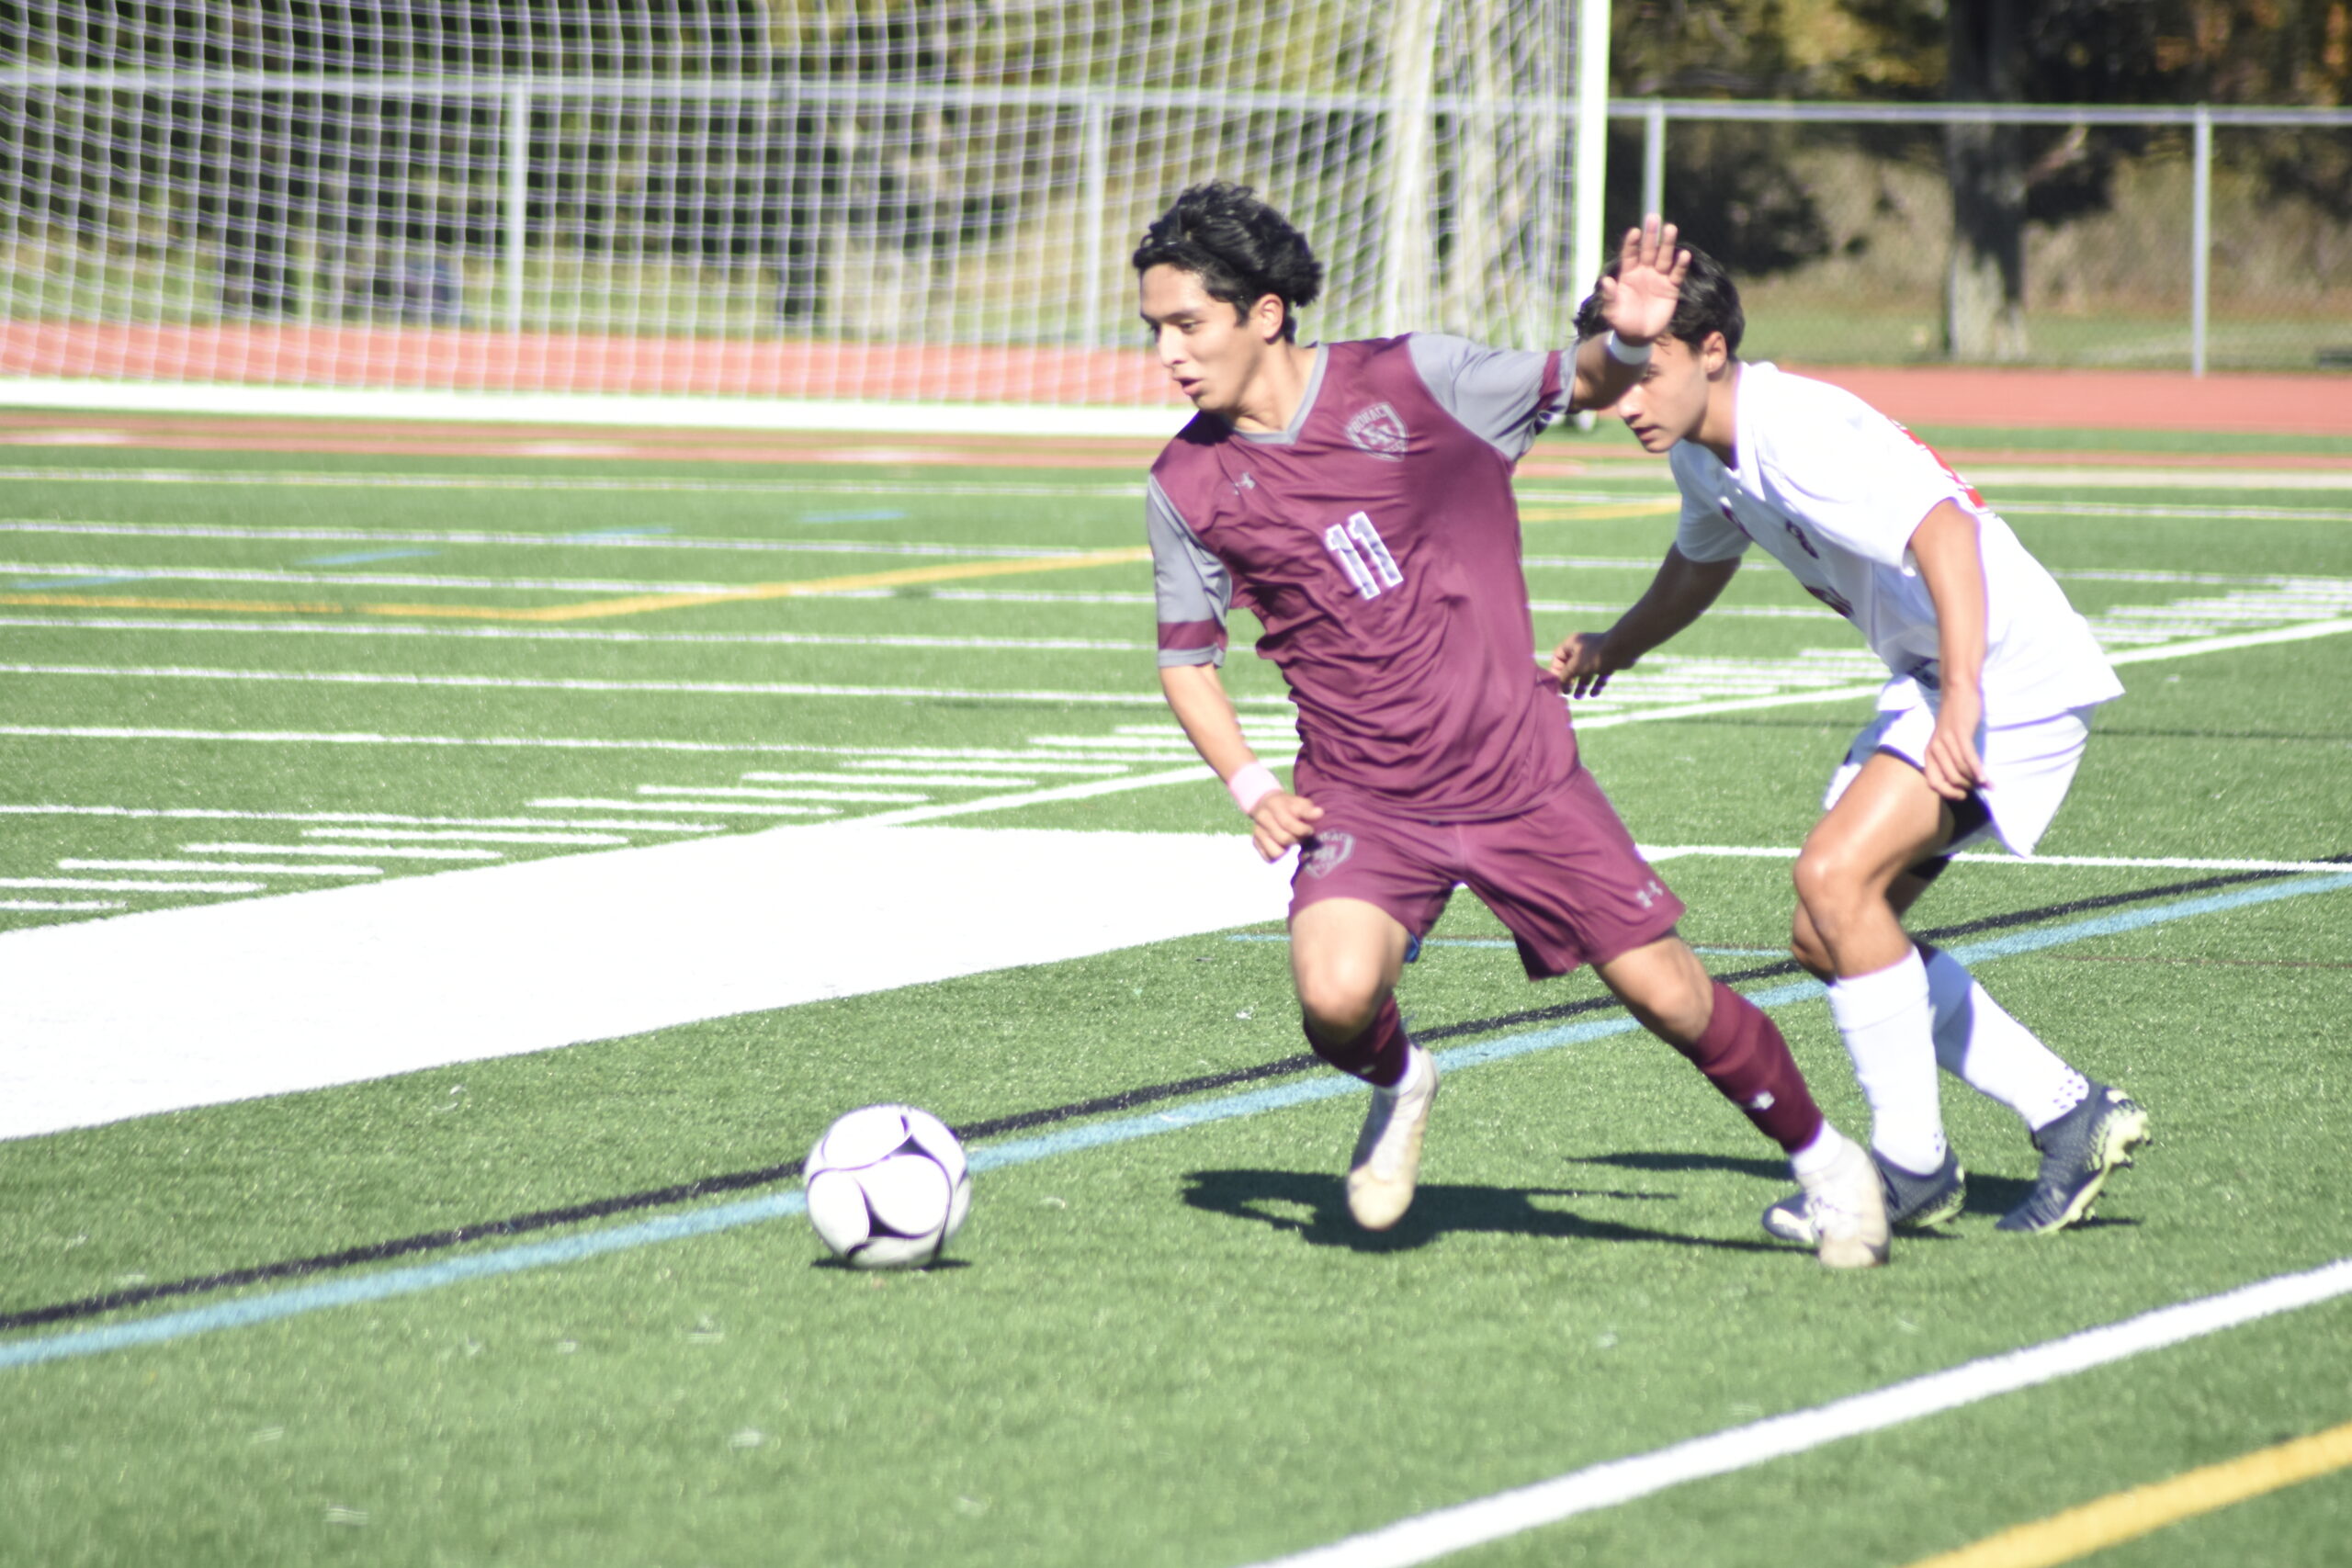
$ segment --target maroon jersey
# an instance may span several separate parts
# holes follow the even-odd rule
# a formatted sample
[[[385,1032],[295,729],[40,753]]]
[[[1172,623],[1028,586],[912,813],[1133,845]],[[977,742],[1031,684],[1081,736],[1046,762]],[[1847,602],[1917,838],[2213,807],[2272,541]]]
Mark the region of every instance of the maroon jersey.
[[[1566,782],[1577,762],[1565,702],[1535,660],[1511,470],[1538,431],[1566,404],[1559,353],[1487,350],[1453,337],[1420,335],[1324,345],[1290,428],[1279,433],[1240,433],[1217,417],[1198,414],[1155,462],[1148,492],[1163,665],[1222,661],[1225,612],[1238,602],[1265,626],[1257,651],[1281,668],[1298,709],[1297,793],[1370,799],[1427,822],[1488,820],[1524,813]]]

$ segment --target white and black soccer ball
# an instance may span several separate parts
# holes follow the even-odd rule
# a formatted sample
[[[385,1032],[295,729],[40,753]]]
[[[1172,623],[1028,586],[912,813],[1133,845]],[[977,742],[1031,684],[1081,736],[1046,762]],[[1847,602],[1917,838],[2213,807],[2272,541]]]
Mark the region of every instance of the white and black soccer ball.
[[[913,1107],[886,1103],[855,1110],[836,1120],[814,1146],[804,1169],[808,1216],[820,1239],[851,1267],[860,1269],[922,1267],[935,1262],[966,1217],[971,1190],[967,1161],[954,1134],[933,1115]]]

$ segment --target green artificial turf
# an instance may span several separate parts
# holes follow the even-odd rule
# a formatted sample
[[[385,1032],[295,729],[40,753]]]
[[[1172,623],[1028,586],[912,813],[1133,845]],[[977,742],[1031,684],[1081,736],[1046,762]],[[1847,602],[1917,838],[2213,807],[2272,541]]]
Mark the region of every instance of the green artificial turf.
[[[2100,934],[1982,964],[1985,984],[2068,1056],[2149,1106],[2158,1140],[2076,1232],[2022,1241],[1991,1228],[2030,1180],[2035,1155],[2012,1117],[1955,1087],[1946,1107],[1972,1198],[1949,1235],[1899,1241],[1893,1268],[1839,1278],[1760,1235],[1755,1215],[1788,1185],[1776,1153],[1661,1044],[1621,1032],[1449,1073],[1414,1211],[1385,1236],[1354,1231],[1340,1190],[1360,1100],[1318,1100],[985,1171],[947,1267],[874,1277],[833,1267],[797,1217],[0,1373],[0,1562],[52,1564],[1243,1564],[2352,1254],[2341,1182],[2352,891],[2328,891]],[[562,622],[7,604],[1,803],[237,812],[239,818],[0,814],[1,875],[57,876],[60,859],[166,859],[214,840],[300,842],[299,814],[548,818],[535,800],[738,786],[744,772],[835,768],[858,747],[985,748],[1043,756],[1041,739],[1170,731],[1154,694],[1147,564],[910,584],[882,596],[757,599]],[[1301,1049],[1283,947],[1264,925],[372,1081],[0,1143],[1,1313],[349,1248],[793,1161],[842,1110],[905,1100],[963,1125],[1290,1057]],[[1138,542],[1136,476],[1107,470],[786,468],[30,448],[16,463],[119,476],[11,479],[10,518],[248,530],[244,536],[0,534],[0,593],[520,609],[617,597],[578,582],[754,584],[998,558],[955,550],[1111,548]],[[2352,1420],[2352,1310],[2340,1300],[1477,1547],[1464,1563],[1902,1564],[2101,1496]],[[2334,636],[2130,664],[2044,852],[2078,856],[2312,859],[2352,853],[2346,639]],[[2173,490],[2034,491],[2015,525],[2088,615],[2222,598],[2242,587],[2149,574],[2352,581],[2352,495]],[[1794,846],[1869,699],[1590,726],[1584,754],[1647,845]],[[1557,1029],[1521,1013],[1599,998],[1590,976],[1529,986],[1491,916],[1461,897],[1401,992],[1417,1029],[1485,1022],[1447,1047]],[[1917,908],[1923,930],[2041,910],[2029,931],[2189,898],[2213,870],[1960,863]],[[2101,1562],[2318,1564],[2337,1560],[2351,1482],[2341,1472],[2116,1547]],[[1659,863],[1718,972],[1764,970],[1787,932],[1787,861],[1690,854]],[[1530,523],[1530,555],[1629,564],[1531,566],[1538,601],[1629,603],[1672,532],[1657,514]],[[1231,805],[1199,780],[953,818],[961,826],[1231,832]],[[1746,661],[1860,645],[1828,616],[1713,617],[1663,653]],[[1821,1001],[1791,1000],[1775,1013],[1832,1119],[1860,1131],[1860,1100]],[[326,1273],[356,1280],[713,1207],[715,1196]],[[545,486],[187,482],[156,475],[328,471],[540,478]],[[6,1346],[292,1290],[283,1281],[194,1295],[0,1335]],[[1656,476],[1530,482],[1547,507],[1659,493]],[[458,744],[501,738],[725,743],[736,752]],[[692,547],[724,541],[945,546],[923,556]],[[442,635],[469,628],[827,640],[609,640]],[[1725,604],[1804,609],[1784,577],[1753,571]],[[1247,1085],[1053,1124],[1081,1130],[1250,1091]],[[1272,669],[1238,650],[1227,681],[1243,699],[1278,694]],[[154,576],[166,570],[323,574],[326,583]],[[271,528],[434,536],[422,541],[263,538]],[[31,568],[62,564],[139,581],[51,587]],[[390,683],[233,681],[219,671],[368,675]],[[616,547],[567,536],[650,526],[673,544]],[[2272,504],[2310,515],[2230,520],[2194,508]],[[863,687],[863,694],[714,691],[718,684]],[[1539,615],[1538,642],[1606,617]],[[0,930],[106,915],[13,910]],[[672,473],[712,488],[583,485]],[[212,902],[208,895],[135,894],[133,909]],[[319,565],[380,547],[435,554]],[[786,819],[708,816],[729,833]]]

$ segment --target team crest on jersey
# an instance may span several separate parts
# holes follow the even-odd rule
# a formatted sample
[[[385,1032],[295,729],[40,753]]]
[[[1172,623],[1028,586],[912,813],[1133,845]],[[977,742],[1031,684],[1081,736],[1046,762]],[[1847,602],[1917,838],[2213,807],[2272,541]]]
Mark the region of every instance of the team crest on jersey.
[[[1351,855],[1355,841],[1351,834],[1340,832],[1317,833],[1301,856],[1300,872],[1308,877],[1321,879],[1347,861]]]
[[[1348,440],[1361,449],[1384,458],[1401,459],[1408,454],[1408,434],[1396,412],[1387,402],[1379,402],[1360,411],[1350,419],[1346,427]]]

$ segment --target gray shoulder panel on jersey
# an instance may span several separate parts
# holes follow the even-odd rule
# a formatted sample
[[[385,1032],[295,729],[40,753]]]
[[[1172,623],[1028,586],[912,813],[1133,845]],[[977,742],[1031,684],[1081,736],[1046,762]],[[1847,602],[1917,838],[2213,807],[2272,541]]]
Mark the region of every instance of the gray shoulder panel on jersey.
[[[1541,399],[1548,357],[1547,351],[1495,349],[1448,334],[1415,333],[1405,340],[1415,367],[1429,392],[1449,413],[1514,462],[1522,457],[1544,425],[1566,408],[1566,389],[1547,403]]]
[[[1147,533],[1153,558],[1157,619],[1162,631],[1159,665],[1223,664],[1221,637],[1197,646],[1170,647],[1168,627],[1210,623],[1220,629],[1232,604],[1231,575],[1223,562],[1204,546],[1154,478],[1148,479],[1146,498]]]

